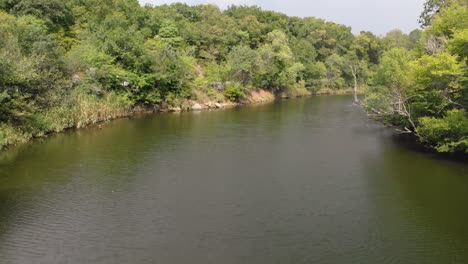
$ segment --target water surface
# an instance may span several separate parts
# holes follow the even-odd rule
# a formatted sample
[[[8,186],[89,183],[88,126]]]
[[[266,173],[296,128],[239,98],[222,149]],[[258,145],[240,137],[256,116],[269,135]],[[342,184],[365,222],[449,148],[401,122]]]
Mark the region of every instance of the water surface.
[[[212,112],[154,115],[112,122],[103,129],[92,128],[63,134],[8,151],[0,157],[0,263],[68,263],[72,264],[93,263],[237,264],[330,263],[468,263],[468,166],[412,150],[395,139],[393,132],[370,120],[351,104],[353,100],[345,95],[285,101],[267,105]]]

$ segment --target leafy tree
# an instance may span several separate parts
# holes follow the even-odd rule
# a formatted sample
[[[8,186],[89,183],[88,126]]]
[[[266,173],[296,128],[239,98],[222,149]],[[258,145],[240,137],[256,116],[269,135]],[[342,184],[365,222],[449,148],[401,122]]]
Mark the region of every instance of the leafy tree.
[[[232,79],[236,80],[236,81],[245,86],[250,85],[254,77],[258,70],[259,62],[259,54],[254,50],[247,46],[235,46],[229,54],[227,59],[229,67],[229,73]]]
[[[345,58],[337,54],[333,54],[325,60],[326,70],[327,68],[326,81],[327,79],[325,86],[328,88],[337,90],[345,87],[345,83],[344,72],[349,69]]]
[[[268,34],[266,42],[259,50],[260,57],[259,72],[258,76],[256,78],[256,83],[259,87],[266,88],[270,88],[276,90],[281,90],[296,83],[299,72],[303,69],[301,64],[294,62],[294,57],[289,45],[288,39],[285,33],[279,30],[275,30]]]
[[[455,109],[447,112],[442,118],[428,117],[424,117],[420,119],[420,126],[418,129],[419,134],[425,142],[435,145],[437,150],[440,152],[460,152],[468,153],[468,115],[465,110],[459,110]]]
[[[452,54],[456,54],[456,55],[460,56],[460,58],[467,60],[468,58],[468,28],[455,32],[453,38],[449,41],[448,46],[448,48]]]
[[[433,56],[425,55],[410,64],[409,76],[412,84],[418,95],[413,103],[413,105],[419,116],[426,115],[440,116],[446,109],[458,104],[457,102],[462,98],[461,89],[462,87],[460,81],[464,73],[462,66],[458,61],[456,57],[444,52]]]
[[[52,29],[57,30],[59,27],[67,29],[73,24],[73,15],[70,7],[67,1],[53,0],[6,0],[6,9],[17,15],[31,15],[41,19],[45,21],[48,26]]]
[[[468,28],[468,3],[465,1],[454,1],[445,1],[443,6],[437,14],[431,21],[431,26],[428,31],[437,35],[443,35],[451,38],[455,31],[464,29]]]
[[[377,37],[373,33],[369,32],[361,32],[356,38],[350,48],[358,57],[360,60],[364,60],[372,64],[378,64],[381,56],[384,51],[385,47]]]
[[[383,41],[387,41],[389,43],[390,47],[403,48],[408,49],[408,50],[412,49],[412,43],[409,36],[404,33],[400,30],[396,29],[391,31],[387,33]]]
[[[377,71],[374,83],[378,86],[372,88],[365,101],[365,106],[372,111],[381,115],[394,125],[399,125],[413,130],[417,130],[417,126],[412,112],[411,103],[412,98],[416,95],[413,88],[410,84],[410,80],[407,74],[410,68],[408,60],[409,55],[406,49],[394,48],[385,52],[382,58]]]
[[[414,48],[419,45],[420,41],[422,37],[423,32],[419,29],[414,29],[416,30],[411,31],[409,35],[409,38],[412,44],[411,48]]]
[[[419,21],[422,27],[427,27],[431,25],[433,17],[440,12],[440,11],[445,5],[448,1],[446,0],[428,0],[424,5],[424,9],[420,16]]]

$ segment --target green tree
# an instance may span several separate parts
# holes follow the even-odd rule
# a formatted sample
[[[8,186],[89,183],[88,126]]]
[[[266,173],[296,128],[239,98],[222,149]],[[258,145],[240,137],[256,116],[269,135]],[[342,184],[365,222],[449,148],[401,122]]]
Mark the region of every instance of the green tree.
[[[412,43],[409,36],[404,33],[400,30],[398,28],[387,33],[384,39],[384,41],[388,41],[388,42],[391,47],[402,48],[408,49],[408,50],[412,49]]]
[[[433,17],[443,8],[448,1],[446,0],[427,0],[424,5],[424,9],[420,16],[419,21],[422,27],[427,27],[431,25]]]
[[[52,29],[57,30],[60,28],[69,28],[73,23],[73,15],[70,7],[68,1],[52,0],[6,0],[6,8],[12,12],[17,15],[31,15],[41,19],[45,21],[48,26]]]
[[[388,122],[416,131],[417,127],[415,120],[412,113],[411,102],[415,95],[415,91],[410,84],[408,73],[410,66],[408,61],[409,55],[405,49],[394,48],[385,52],[382,58],[376,74],[375,81],[376,86],[371,89],[365,101],[365,106],[375,112],[387,119]]]
[[[227,59],[230,77],[245,86],[250,85],[254,77],[258,70],[259,62],[259,56],[257,51],[253,50],[247,46],[235,46],[229,54]]]
[[[444,113],[444,110],[449,109],[458,104],[462,97],[462,87],[460,82],[464,75],[463,67],[458,61],[456,57],[444,52],[433,56],[425,55],[410,64],[409,76],[412,86],[416,91],[418,95],[413,103],[413,105],[419,116],[429,115],[438,116]]]

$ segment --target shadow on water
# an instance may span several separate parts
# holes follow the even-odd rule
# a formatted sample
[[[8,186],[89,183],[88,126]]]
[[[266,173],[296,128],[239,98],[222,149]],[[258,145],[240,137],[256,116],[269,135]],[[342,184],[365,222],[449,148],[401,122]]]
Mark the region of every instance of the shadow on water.
[[[426,145],[420,142],[417,136],[410,134],[403,134],[394,132],[392,136],[393,143],[412,152],[421,154],[433,159],[437,160],[454,161],[452,162],[468,163],[468,154],[458,153],[440,153]]]
[[[372,227],[380,230],[381,234],[386,240],[378,239],[375,243],[382,243],[388,254],[394,256],[395,263],[468,263],[468,226],[466,222],[468,215],[468,166],[460,162],[455,162],[426,151],[415,144],[396,141],[400,136],[387,135],[382,142],[383,146],[382,157],[370,163],[365,164],[371,199],[375,213],[380,216],[376,227]]]

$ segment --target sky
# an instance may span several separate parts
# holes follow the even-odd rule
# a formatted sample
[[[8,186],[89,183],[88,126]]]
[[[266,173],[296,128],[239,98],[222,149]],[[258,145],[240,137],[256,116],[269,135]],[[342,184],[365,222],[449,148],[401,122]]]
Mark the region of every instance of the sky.
[[[292,16],[306,17],[311,16],[332,21],[352,27],[354,33],[357,34],[362,30],[371,31],[378,35],[383,35],[389,31],[397,28],[402,30],[407,33],[419,27],[417,20],[423,8],[425,0],[139,0],[142,5],[148,3],[156,5],[178,2],[186,3],[190,5],[199,4],[212,3],[224,8],[231,4],[242,5],[257,5],[264,9],[277,11]]]

